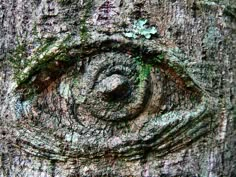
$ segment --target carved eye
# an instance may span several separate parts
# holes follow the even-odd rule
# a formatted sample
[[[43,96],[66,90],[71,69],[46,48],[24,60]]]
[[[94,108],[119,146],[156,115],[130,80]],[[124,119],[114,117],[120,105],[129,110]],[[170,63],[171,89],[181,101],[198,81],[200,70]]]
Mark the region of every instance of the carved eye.
[[[34,65],[29,68],[31,74],[23,75],[16,91],[23,93],[22,100],[22,105],[27,105],[22,110],[21,116],[28,119],[28,124],[33,124],[34,128],[43,129],[45,136],[32,134],[20,139],[24,142],[30,142],[35,147],[42,150],[45,143],[50,145],[45,148],[52,150],[59,156],[62,146],[69,149],[66,156],[86,155],[86,148],[96,148],[90,153],[103,155],[107,149],[112,149],[117,153],[124,154],[129,153],[129,149],[134,149],[134,152],[140,155],[144,151],[140,151],[140,147],[159,147],[166,136],[157,140],[156,136],[161,135],[160,131],[168,130],[173,133],[178,130],[173,126],[181,127],[184,123],[192,118],[203,117],[206,111],[203,92],[198,88],[187,74],[181,64],[181,59],[170,48],[154,42],[140,43],[137,41],[129,41],[123,38],[116,37],[93,42],[84,46],[82,51],[78,44],[63,49],[57,48],[50,51],[44,55],[44,59],[47,66],[40,69]],[[29,83],[36,90],[36,94],[29,100],[31,94],[27,93]],[[41,141],[35,145],[35,135]],[[28,129],[25,125],[21,125],[21,129]],[[48,141],[48,135],[52,136],[52,141]],[[40,61],[41,65],[45,62]]]

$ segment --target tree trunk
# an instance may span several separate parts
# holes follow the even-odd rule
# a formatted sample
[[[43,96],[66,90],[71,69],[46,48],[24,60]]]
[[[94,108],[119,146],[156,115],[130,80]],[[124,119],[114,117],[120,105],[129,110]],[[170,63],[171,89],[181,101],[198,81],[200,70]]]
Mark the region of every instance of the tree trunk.
[[[87,176],[165,176],[236,177],[235,137],[236,133],[235,80],[236,31],[236,2],[228,0],[221,1],[213,0],[162,0],[85,0],[0,0],[0,168],[0,177],[26,176],[40,176],[64,177]]]

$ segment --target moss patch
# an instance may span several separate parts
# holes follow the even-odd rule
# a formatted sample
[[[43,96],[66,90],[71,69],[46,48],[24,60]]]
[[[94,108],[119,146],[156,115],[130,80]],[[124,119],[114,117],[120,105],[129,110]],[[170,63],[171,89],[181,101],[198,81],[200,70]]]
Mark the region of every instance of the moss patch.
[[[133,58],[136,62],[138,66],[139,73],[138,77],[139,85],[141,88],[144,84],[145,80],[147,80],[150,74],[152,66],[150,65],[152,64],[147,64],[143,62],[142,58],[140,56],[136,56],[138,57]]]

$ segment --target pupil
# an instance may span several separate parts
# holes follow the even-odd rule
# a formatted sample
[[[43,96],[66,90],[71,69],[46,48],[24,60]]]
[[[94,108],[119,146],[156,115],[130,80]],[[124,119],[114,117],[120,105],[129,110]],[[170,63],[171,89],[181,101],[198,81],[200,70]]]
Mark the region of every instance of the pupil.
[[[98,85],[98,92],[101,93],[103,99],[107,101],[119,101],[124,99],[129,95],[130,91],[129,82],[127,78],[121,75],[115,74],[112,75],[102,80]]]

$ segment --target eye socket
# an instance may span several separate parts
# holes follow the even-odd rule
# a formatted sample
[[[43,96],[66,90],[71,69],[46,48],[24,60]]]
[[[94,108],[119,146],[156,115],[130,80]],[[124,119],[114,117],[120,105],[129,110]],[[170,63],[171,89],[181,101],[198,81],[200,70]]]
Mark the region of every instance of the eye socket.
[[[131,132],[127,136],[135,147],[143,140],[136,137],[141,136],[142,128],[137,127],[145,127],[149,135],[142,135],[145,141],[144,145],[149,146],[148,139],[155,139],[157,129],[161,129],[161,125],[154,127],[156,119],[160,118],[164,116],[166,122],[170,121],[169,113],[176,111],[182,112],[178,115],[185,116],[182,110],[192,110],[201,103],[203,94],[190,78],[181,65],[181,61],[172,53],[169,48],[158,44],[153,45],[133,41],[106,39],[106,40],[89,44],[82,49],[76,45],[63,50],[63,52],[58,51],[52,55],[46,54],[46,59],[47,66],[37,71],[34,67],[30,68],[38,72],[33,72],[22,79],[18,86],[18,91],[23,91],[23,103],[29,100],[29,95],[25,91],[30,83],[37,93],[31,101],[29,108],[25,110],[23,114],[35,127],[39,127],[45,129],[45,135],[52,131],[55,142],[63,134],[62,140],[73,143],[69,146],[72,157],[74,149],[79,154],[84,154],[79,148],[98,146],[92,139],[101,138],[105,141],[97,151],[104,153],[106,141],[112,136],[119,136],[123,137],[125,131]],[[72,60],[56,60],[54,59],[62,53]],[[47,149],[60,149],[57,145],[53,144]],[[114,147],[125,146],[122,139],[121,143]],[[41,145],[37,145],[38,149],[42,149]],[[45,142],[44,138],[40,137],[41,141]],[[113,142],[110,142],[112,147],[108,148],[113,148]],[[121,151],[119,148],[114,151]],[[62,142],[63,147],[66,144]],[[168,115],[166,119],[164,115]]]

